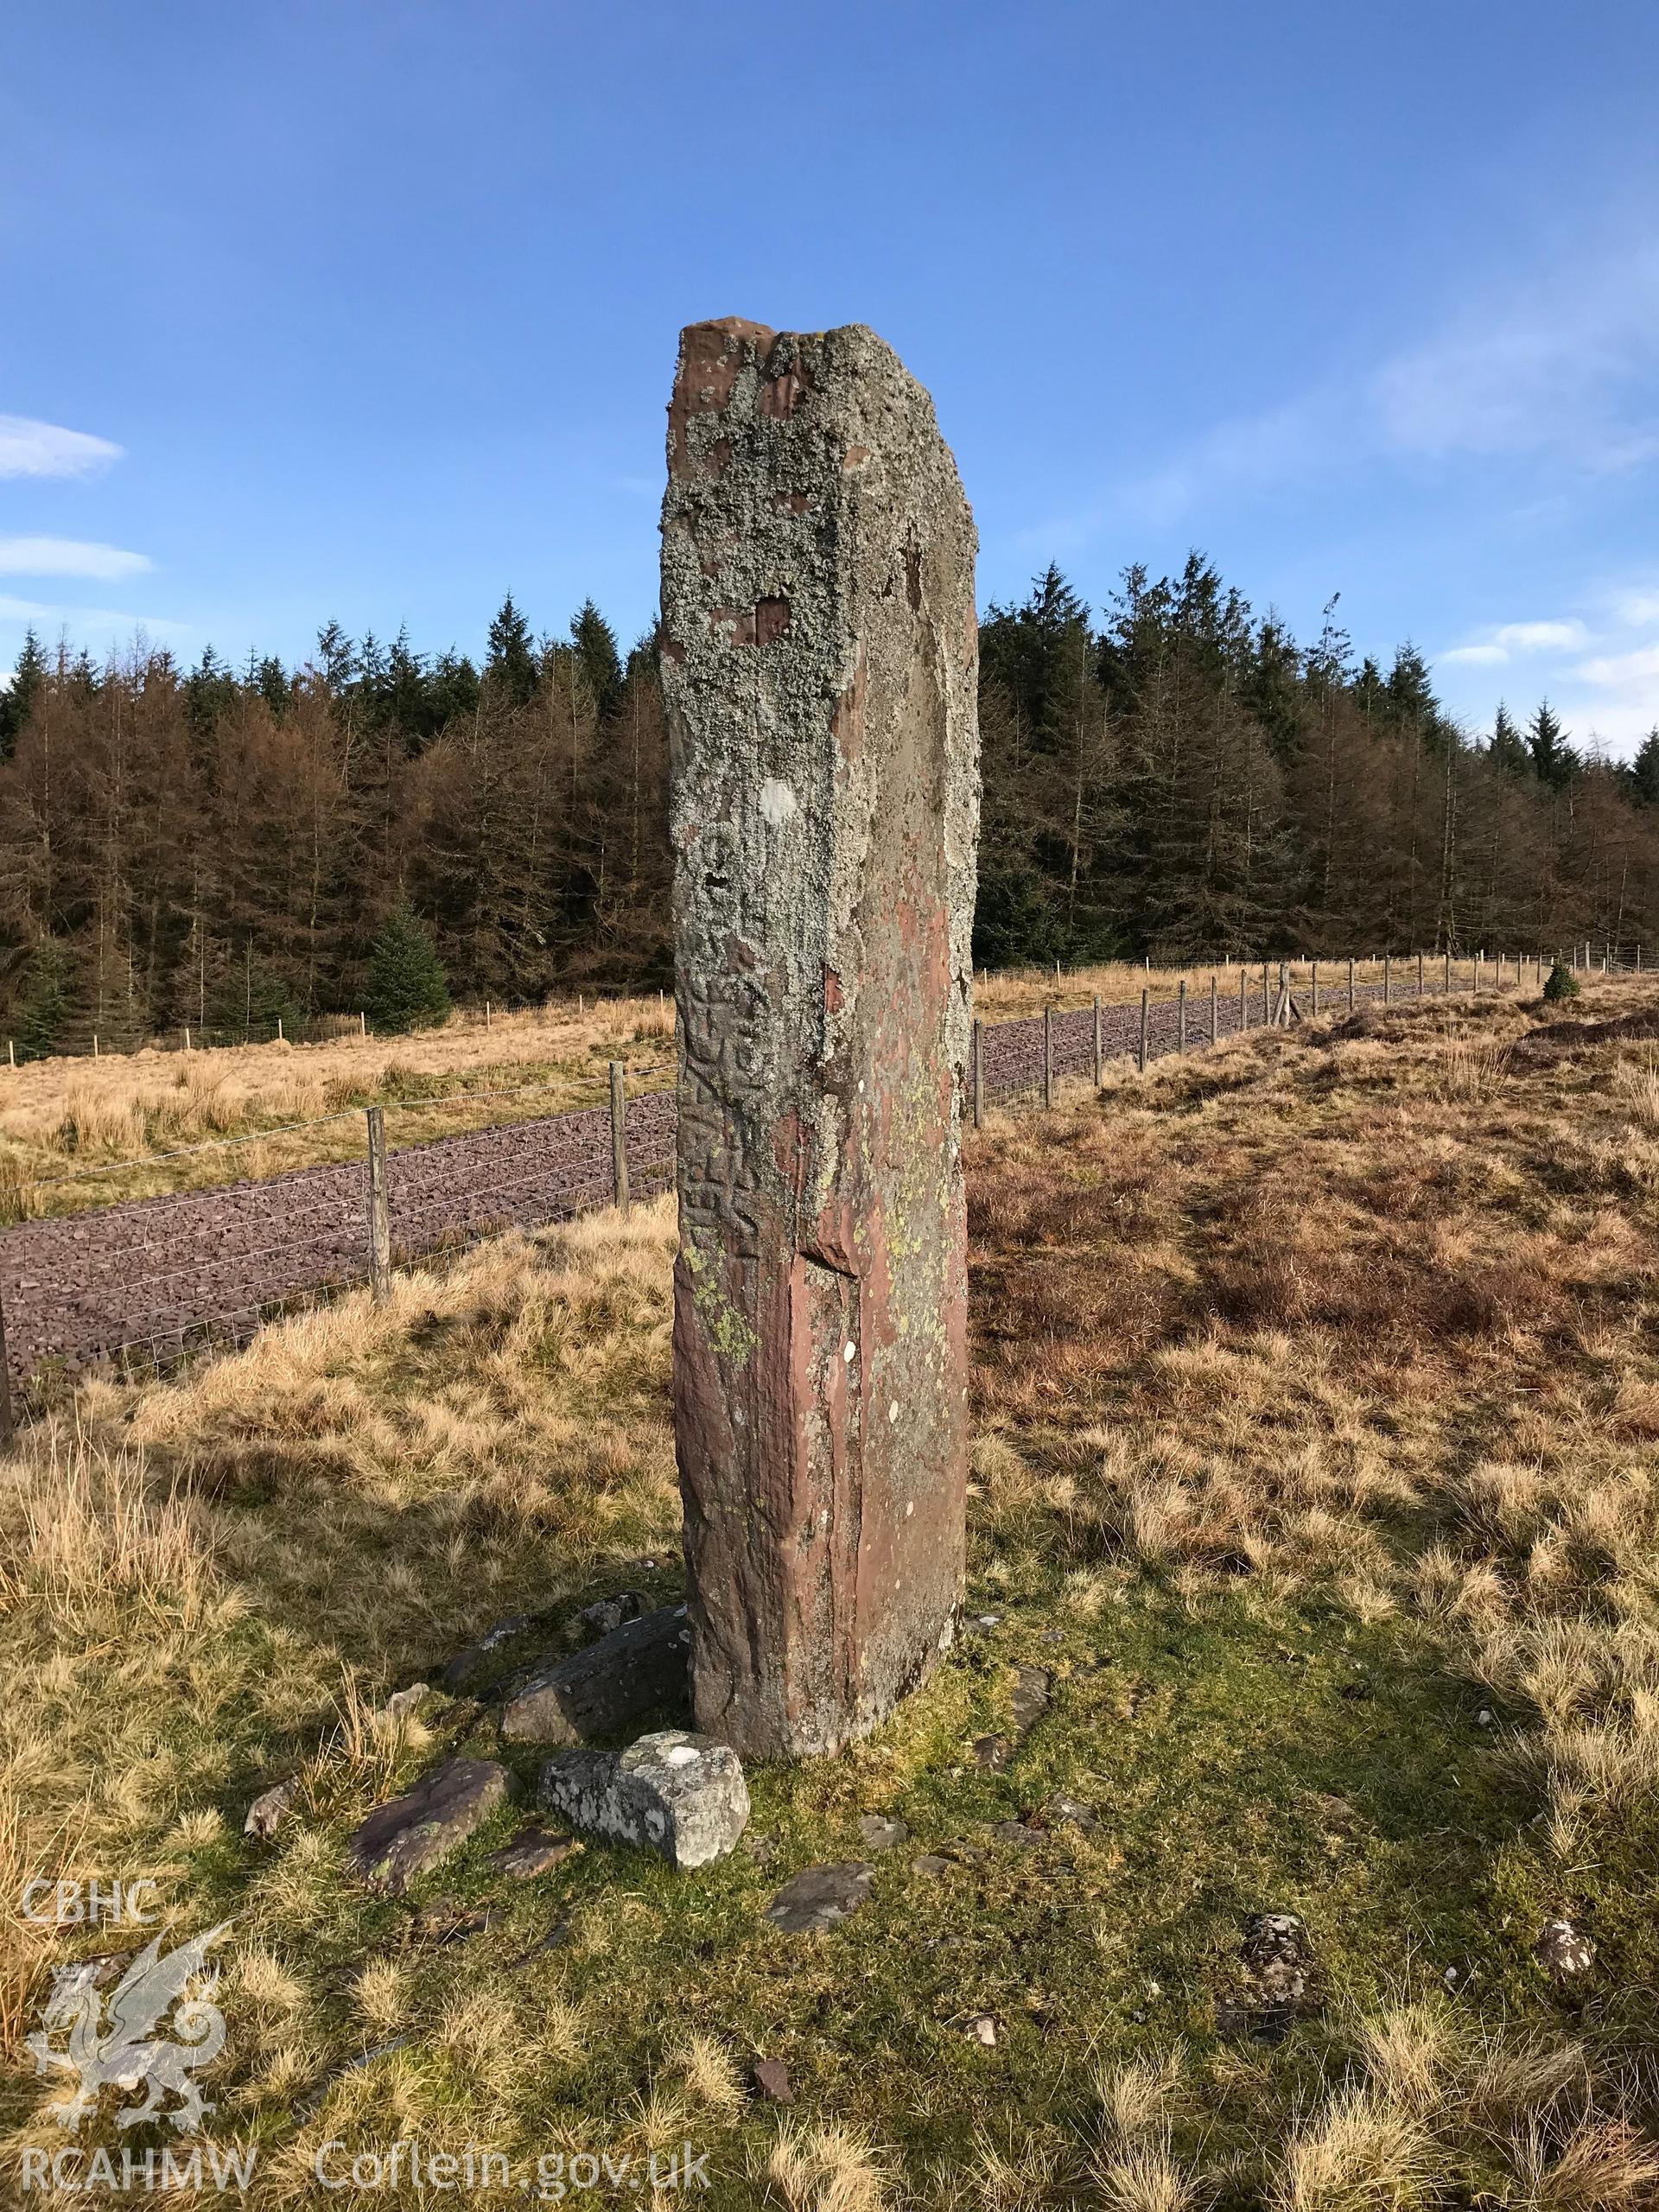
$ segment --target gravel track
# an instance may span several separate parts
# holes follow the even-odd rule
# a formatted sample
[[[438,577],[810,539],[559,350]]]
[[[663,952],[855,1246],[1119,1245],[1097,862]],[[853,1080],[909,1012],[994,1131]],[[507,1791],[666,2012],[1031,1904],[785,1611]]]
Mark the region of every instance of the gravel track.
[[[4,1309],[9,1368],[19,1382],[46,1364],[73,1368],[137,1346],[179,1352],[197,1338],[245,1341],[269,1312],[325,1287],[361,1281],[366,1274],[367,1162],[300,1169],[274,1178],[122,1204],[87,1214],[24,1224],[0,1236],[0,1306]],[[610,1110],[606,1105],[413,1145],[388,1154],[388,1194],[395,1255],[403,1259],[512,1227],[543,1224],[608,1202],[612,1195]],[[675,1101],[666,1090],[631,1099],[626,1116],[632,1189],[643,1198],[667,1187],[671,1179]]]
[[[299,1169],[271,1179],[130,1202],[79,1216],[23,1224],[0,1235],[0,1308],[4,1313],[9,1369],[19,1382],[44,1367],[73,1368],[141,1347],[162,1358],[206,1341],[245,1342],[270,1314],[327,1288],[365,1279],[366,1162]],[[389,1154],[388,1183],[394,1255],[406,1260],[513,1226],[535,1227],[608,1203],[612,1196],[610,1110],[599,1106],[413,1145]],[[1044,1025],[1040,1015],[986,1027],[982,1046],[986,1103],[1041,1095]],[[674,1093],[662,1090],[631,1099],[626,1111],[631,1183],[635,1196],[652,1196],[673,1183]],[[1056,1077],[1092,1075],[1092,1009],[1058,1011],[1052,1020]],[[1103,1052],[1107,1058],[1134,1055],[1139,1046],[1140,1007],[1135,1003],[1102,1007]],[[1150,1008],[1148,1052],[1159,1057],[1178,1049],[1178,1005],[1165,1000]],[[1187,1048],[1210,1043],[1211,1000],[1207,991],[1188,999]],[[1237,984],[1216,1001],[1218,1037],[1241,1028]],[[1262,1025],[1266,1007],[1260,982],[1246,985],[1249,1027]],[[1346,1009],[1346,984],[1328,990],[1322,1012]],[[1379,999],[1381,986],[1359,987],[1357,998]]]

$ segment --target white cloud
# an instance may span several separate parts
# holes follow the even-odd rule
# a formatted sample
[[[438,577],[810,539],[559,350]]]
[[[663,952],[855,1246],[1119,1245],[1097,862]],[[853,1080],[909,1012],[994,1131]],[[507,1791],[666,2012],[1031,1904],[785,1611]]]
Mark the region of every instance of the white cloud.
[[[1546,652],[1581,649],[1592,640],[1584,622],[1575,619],[1519,622],[1497,626],[1483,638],[1438,655],[1438,663],[1470,665],[1503,665],[1513,658]]]
[[[1659,359],[1659,252],[1644,242],[1539,271],[1506,295],[1489,292],[1439,334],[1384,364],[1371,381],[1368,397],[1385,443],[1397,451],[1432,457],[1554,453],[1593,472],[1628,471],[1659,455],[1659,411],[1653,404],[1652,378]]]
[[[79,577],[108,581],[147,572],[153,566],[146,556],[99,543],[35,537],[0,537],[0,574]]]
[[[1588,633],[1583,622],[1576,619],[1515,623],[1500,626],[1494,634],[1493,642],[1509,652],[1522,654],[1559,649],[1573,650],[1588,642]]]
[[[124,448],[108,440],[26,416],[0,414],[0,477],[83,477],[98,472],[122,456]]]
[[[136,632],[182,632],[193,626],[182,621],[123,610],[44,602],[0,594],[0,622],[53,630],[67,626],[77,645],[89,631],[130,635]]]
[[[1659,687],[1659,644],[1623,653],[1592,658],[1579,664],[1573,672],[1580,680],[1599,687],[1622,687],[1649,682]],[[1659,695],[1656,695],[1656,706],[1659,706]]]
[[[1304,486],[1367,463],[1527,456],[1595,473],[1630,472],[1659,457],[1659,249],[1638,234],[1592,255],[1564,256],[1503,286],[1489,284],[1439,329],[1369,371],[1332,375],[1258,414],[1222,421],[1161,470],[1127,489],[1128,505],[1159,520],[1170,520],[1206,496]]]

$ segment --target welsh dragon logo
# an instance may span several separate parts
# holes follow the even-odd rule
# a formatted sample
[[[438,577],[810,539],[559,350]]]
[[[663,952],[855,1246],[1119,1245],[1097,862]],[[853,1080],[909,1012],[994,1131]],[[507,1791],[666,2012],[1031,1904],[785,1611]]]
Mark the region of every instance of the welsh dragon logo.
[[[67,2129],[78,2130],[82,2118],[94,2111],[105,2086],[146,2094],[118,2113],[122,2128],[162,2118],[181,2133],[194,2132],[209,2110],[191,2075],[215,2058],[225,2043],[225,2018],[211,1999],[218,1976],[209,1977],[202,1993],[188,1996],[191,1983],[204,1974],[205,1954],[232,1924],[229,1921],[163,1955],[159,1936],[132,1961],[106,2001],[96,1985],[97,1965],[82,1963],[56,1969],[41,2029],[25,2040],[36,2062],[37,2077],[62,2072],[76,2075],[75,2087],[46,2109],[50,2118]],[[171,2037],[154,2032],[172,2007]],[[181,2101],[175,2107],[162,2110],[169,2093]],[[67,2031],[67,2048],[53,2047]]]

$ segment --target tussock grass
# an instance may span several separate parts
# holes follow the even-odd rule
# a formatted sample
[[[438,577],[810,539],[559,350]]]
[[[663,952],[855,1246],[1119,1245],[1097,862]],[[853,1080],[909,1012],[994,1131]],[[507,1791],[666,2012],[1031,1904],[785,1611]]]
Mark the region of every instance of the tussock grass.
[[[0,1072],[0,1224],[287,1170],[362,1154],[365,1134],[353,1109],[387,1106],[389,1142],[400,1145],[598,1102],[611,1058],[652,1065],[672,1057],[673,1004],[654,994],[494,1014],[487,1030],[474,1014],[457,1014],[441,1027],[391,1039],[347,1035],[310,1045],[276,1042],[183,1053],[147,1050],[128,1056],[50,1058]],[[261,1141],[164,1160],[160,1155],[223,1139],[258,1137]],[[536,1085],[527,1095],[467,1106],[460,1095],[510,1090]],[[340,1114],[346,1119],[291,1131],[286,1127]],[[105,1171],[83,1180],[53,1183],[91,1166]]]
[[[1639,2207],[1659,2200],[1652,2051],[1659,2035],[1659,1389],[1646,986],[1595,986],[1564,1022],[1509,1000],[1344,1018],[1127,1077],[1051,1116],[995,1116],[969,1150],[976,1403],[969,1608],[990,1615],[885,1729],[836,1760],[750,1775],[765,1866],[747,1850],[691,1878],[595,1844],[535,1884],[503,1885],[487,1857],[531,1812],[505,1813],[407,1901],[371,1899],[340,1872],[345,1834],[366,1809],[452,1749],[503,1756],[487,1708],[440,1691],[395,1721],[386,1700],[505,1615],[538,1614],[555,1645],[575,1608],[607,1590],[678,1588],[668,1390],[671,1214],[663,1205],[481,1248],[452,1267],[270,1328],[247,1352],[147,1391],[92,1380],[0,1469],[0,1882],[114,1872],[153,1879],[179,1934],[228,1919],[216,2131],[262,2146],[255,2207],[324,2202],[310,2164],[321,2145],[647,2157],[707,2150],[719,2204],[790,2212],[993,2211]],[[782,1939],[761,1915],[778,1881],[807,1864],[865,1855],[856,1822],[868,1811],[903,1814],[913,1841],[879,1859],[874,1902],[831,1937]],[[1241,1931],[1257,1911],[1300,1914],[1313,1951],[1308,1999],[1277,2043],[1218,2028],[1254,2003]],[[11,2041],[36,2018],[48,1967],[130,1939],[15,1922],[0,1952],[0,2009]],[[1014,1666],[1048,1671],[1052,1703],[1000,1773],[977,1766],[975,1738],[1008,1726]],[[41,2136],[41,2086],[21,2074],[4,2094],[0,2168]],[[1556,1916],[1597,1945],[1582,1981],[1553,1982],[1534,1947]],[[287,1779],[294,1809],[270,1843],[242,1836],[246,1804]],[[755,2056],[786,2061],[798,2102],[782,2113],[749,2091]],[[1048,1810],[1057,1791],[1094,1808],[1082,1828]],[[505,1750],[528,1793],[537,1755]]]

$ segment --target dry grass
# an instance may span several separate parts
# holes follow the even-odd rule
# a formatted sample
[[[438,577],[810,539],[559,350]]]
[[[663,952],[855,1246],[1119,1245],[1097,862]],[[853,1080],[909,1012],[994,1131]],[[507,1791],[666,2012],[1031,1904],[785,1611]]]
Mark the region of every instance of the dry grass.
[[[51,1058],[0,1071],[0,1224],[245,1178],[258,1179],[294,1167],[360,1156],[364,1137],[355,1110],[378,1103],[395,1109],[390,1140],[402,1144],[596,1102],[611,1058],[654,1065],[671,1056],[674,1007],[661,993],[638,997],[594,998],[493,1016],[487,1029],[476,1012],[458,1013],[443,1027],[396,1039],[344,1035],[314,1044],[276,1042],[186,1053],[148,1049],[134,1054]],[[1016,971],[988,976],[978,987],[977,1011],[990,1022],[1058,1007],[1137,1001],[1143,987],[1168,997],[1184,976],[1192,991],[1208,991],[1211,968],[1169,969],[1114,963],[1065,972]],[[468,1108],[459,1095],[509,1090],[534,1084],[535,1093]],[[1381,963],[1357,963],[1362,983],[1379,979]],[[1230,995],[1237,988],[1236,969],[1216,970]],[[207,1147],[182,1160],[161,1157],[187,1147]],[[1321,970],[1337,989],[1339,963]],[[1300,963],[1292,971],[1300,987],[1309,972]]]
[[[398,1145],[596,1102],[614,1057],[639,1067],[671,1058],[672,1005],[656,995],[493,1015],[487,1031],[474,1014],[457,1015],[443,1027],[395,1039],[343,1037],[315,1044],[275,1043],[198,1052],[49,1059],[0,1072],[0,1221],[77,1210],[166,1190],[191,1188],[362,1154],[363,1132],[357,1109],[376,1103],[389,1106],[389,1141]],[[160,1154],[246,1136],[259,1141],[163,1161]],[[461,1094],[523,1090],[524,1095],[467,1107]],[[281,1135],[287,1124],[344,1118]],[[89,1179],[58,1183],[92,1166],[102,1171]]]
[[[495,1829],[408,1905],[372,1902],[339,1874],[349,1824],[444,1751],[500,1751],[487,1712],[441,1694],[396,1722],[385,1699],[504,1614],[568,1611],[606,1588],[675,1586],[666,1207],[518,1240],[269,1331],[248,1352],[147,1392],[97,1382],[26,1437],[0,1480],[0,1880],[118,1871],[155,1879],[179,1929],[234,1916],[227,2053],[213,2080],[226,2132],[264,2150],[255,2205],[318,2202],[307,2161],[322,2140],[555,2151],[709,2148],[721,2204],[807,2212],[937,2204],[956,2212],[1369,2212],[1379,2207],[1634,2208],[1659,2202],[1654,2077],[1659,1988],[1659,1154],[1645,987],[1611,985],[1551,1024],[1514,1002],[1368,1015],[1160,1067],[1068,1112],[995,1118],[970,1151],[976,1410],[971,1601],[1002,1624],[963,1643],[889,1726],[835,1761],[750,1776],[770,1872],[742,1853],[691,1880],[597,1847],[516,1895],[491,1883]],[[760,1918],[780,1873],[860,1853],[857,1817],[902,1810],[918,1848],[958,1854],[930,1881],[885,1854],[873,1904],[834,1936],[782,1943]],[[1217,2034],[1218,2002],[1238,1995],[1240,1918],[1266,1908],[1304,1916],[1318,1963],[1311,2006],[1280,2046]],[[98,1948],[86,1931],[16,1924],[0,1956],[0,2011],[11,2031],[35,2012],[46,1965]],[[1010,1661],[1052,1671],[1054,1702],[1004,1776],[980,1773],[968,1747],[1005,1718]],[[1556,1916],[1594,1938],[1597,1962],[1580,1984],[1552,1983],[1533,1944]],[[243,1840],[240,1812],[262,1788],[291,1777],[296,1808],[272,1845]],[[751,2055],[786,2056],[800,2104],[783,2116],[747,2093]],[[5,2106],[10,2156],[40,2136],[37,2086],[22,2081]],[[1057,1789],[1098,1808],[1092,1830],[1041,1829]],[[999,1841],[997,1821],[1038,1821],[1036,1846]],[[989,2051],[961,2032],[982,2011],[1000,2024]],[[450,1941],[445,1915],[500,1916]]]
[[[1192,998],[1207,997],[1213,976],[1224,1001],[1237,1002],[1241,963],[1232,961],[1177,966],[1116,962],[1059,970],[1039,968],[988,973],[976,979],[975,1011],[988,1022],[1039,1014],[1046,1004],[1058,1008],[1087,1006],[1096,995],[1105,1004],[1137,1003],[1144,988],[1160,1001],[1172,997],[1183,980]],[[1333,959],[1317,963],[1322,1016],[1345,1004],[1349,962]],[[1286,963],[1291,984],[1304,1011],[1309,1008],[1315,967],[1304,959]],[[1416,963],[1412,957],[1392,963],[1392,988],[1402,1005],[1416,989]],[[1386,965],[1380,957],[1357,959],[1352,965],[1358,991],[1382,988]],[[1431,996],[1444,986],[1444,963],[1430,957],[1425,963],[1426,988]],[[1242,963],[1258,1009],[1264,963]],[[1454,963],[1454,983],[1459,993],[1466,992],[1475,972],[1470,959]],[[1502,988],[1511,993],[1517,988],[1515,961],[1505,956]],[[1481,967],[1481,992],[1492,990],[1497,972],[1490,960]],[[1270,988],[1277,989],[1280,963],[1276,959],[1266,964]],[[1535,971],[1529,964],[1525,970],[1525,986],[1535,988]]]

